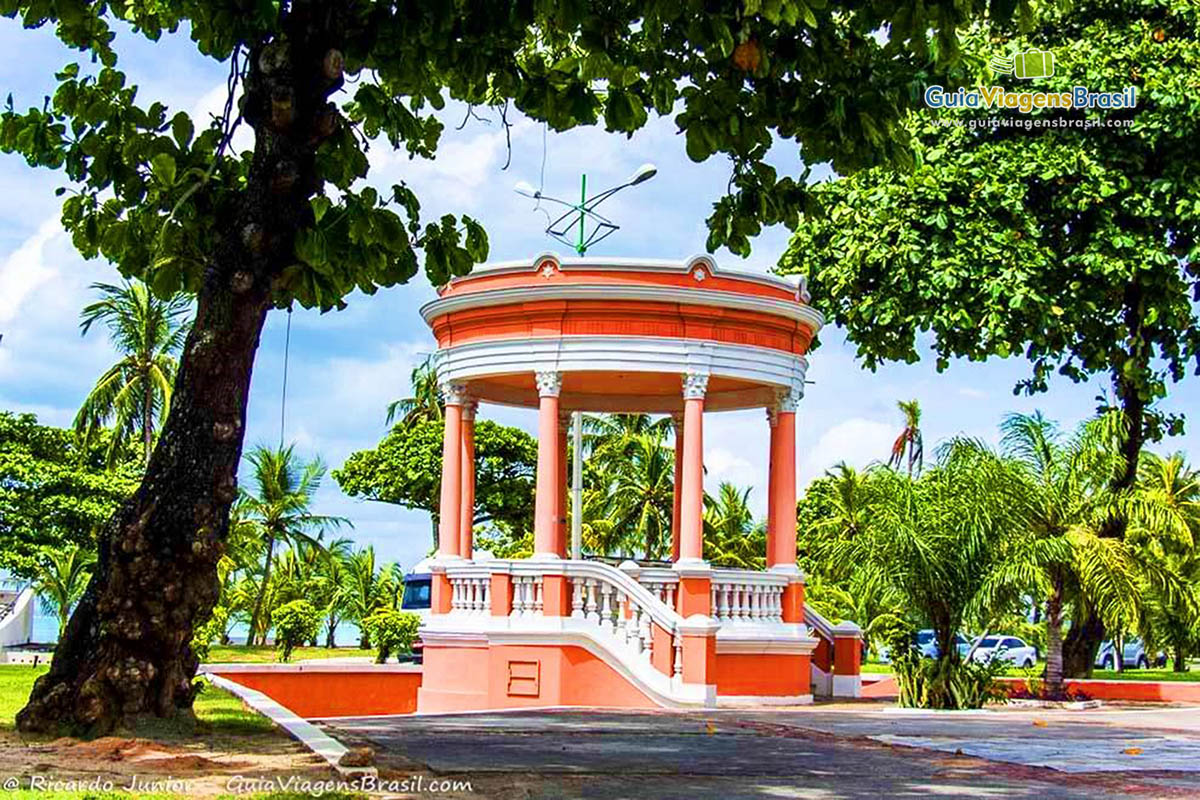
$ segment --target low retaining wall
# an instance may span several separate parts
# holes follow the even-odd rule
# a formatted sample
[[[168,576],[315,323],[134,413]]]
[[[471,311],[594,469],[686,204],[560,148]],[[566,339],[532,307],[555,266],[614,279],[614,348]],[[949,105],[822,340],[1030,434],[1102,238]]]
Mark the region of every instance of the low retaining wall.
[[[406,664],[307,664],[212,664],[202,666],[201,672],[219,676],[262,693],[302,718],[311,719],[330,717],[371,716],[415,713],[417,705],[417,692],[422,682],[422,666]]]
[[[1086,679],[1069,679],[1064,682],[1066,691],[1081,693],[1092,699],[1111,701],[1195,703],[1200,703],[1200,682],[1141,681]],[[899,691],[894,676],[863,674],[862,696],[868,698],[880,698],[895,697]],[[1025,686],[1028,680],[1024,678],[1005,677],[1000,679],[1013,689]]]

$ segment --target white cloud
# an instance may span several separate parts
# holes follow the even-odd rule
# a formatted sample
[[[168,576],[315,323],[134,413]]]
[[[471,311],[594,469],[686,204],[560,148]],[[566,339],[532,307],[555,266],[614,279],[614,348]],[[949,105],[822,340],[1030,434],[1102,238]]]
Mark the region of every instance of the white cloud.
[[[48,244],[56,237],[66,237],[57,218],[50,218],[41,223],[36,232],[7,257],[0,266],[0,323],[9,323],[15,319],[23,304],[36,289],[56,277],[57,269],[46,263],[44,256]]]
[[[800,481],[803,485],[824,474],[826,470],[843,461],[857,468],[862,468],[873,462],[883,460],[889,451],[889,447],[897,432],[896,426],[874,420],[856,417],[838,423],[821,434],[816,443],[807,453],[801,453]]]

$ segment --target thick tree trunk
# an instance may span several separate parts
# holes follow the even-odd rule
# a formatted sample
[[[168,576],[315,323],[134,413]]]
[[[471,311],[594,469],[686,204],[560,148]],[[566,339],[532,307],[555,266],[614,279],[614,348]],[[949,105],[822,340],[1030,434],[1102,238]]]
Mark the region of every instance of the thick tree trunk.
[[[1063,668],[1065,676],[1079,678],[1091,677],[1095,659],[1100,644],[1105,637],[1105,626],[1093,610],[1079,625],[1073,625],[1064,640],[1063,647]]]
[[[194,693],[192,681],[198,662],[190,648],[194,625],[208,616],[220,593],[215,566],[222,553],[230,505],[237,495],[236,470],[240,455],[251,370],[267,308],[266,289],[233,294],[214,271],[200,293],[196,323],[185,347],[172,409],[139,489],[103,528],[98,543],[99,557],[93,576],[56,649],[50,671],[38,679],[27,706],[16,716],[20,730],[49,732],[64,728],[87,733],[108,732],[130,716],[145,713],[171,717],[179,708],[190,708]]]
[[[1176,645],[1173,649],[1173,664],[1172,666],[1173,672],[1182,673],[1187,671],[1185,651],[1182,646]]]
[[[1110,488],[1116,491],[1127,491],[1135,485],[1139,459],[1147,435],[1146,414],[1148,405],[1138,381],[1130,379],[1121,365],[1113,368],[1113,383],[1125,426],[1125,434],[1119,446],[1120,464],[1110,483]],[[1095,656],[1105,636],[1105,627],[1094,610],[1089,608],[1084,624],[1072,627],[1064,643],[1064,670],[1069,677],[1091,677]],[[1136,280],[1125,286],[1123,319],[1128,343],[1125,358],[1133,364],[1133,375],[1144,376],[1148,371],[1152,352],[1144,328],[1145,314],[1143,289]],[[1113,514],[1102,526],[1100,535],[1112,538],[1124,538],[1128,521],[1119,514]]]
[[[1059,698],[1063,692],[1063,673],[1064,669],[1063,656],[1062,621],[1063,589],[1063,581],[1061,575],[1055,575],[1052,581],[1053,588],[1046,604],[1047,645],[1045,675],[1045,695],[1050,698]]]
[[[259,636],[264,599],[268,589],[271,575],[273,559],[273,552],[276,540],[274,536],[269,535],[268,540],[266,558],[263,577],[257,595],[255,605],[250,618],[246,645],[265,644],[266,636],[266,631],[262,631],[262,637]]]
[[[255,353],[275,286],[285,267],[295,262],[294,247],[297,233],[313,223],[310,198],[323,186],[315,167],[316,150],[341,124],[327,97],[341,86],[345,23],[352,18],[345,3],[294,0],[281,8],[281,32],[273,41],[253,43],[248,53],[241,114],[255,134],[255,149],[244,189],[237,194],[212,198],[220,230],[230,232],[215,245],[198,294],[196,319],[185,343],[170,409],[138,490],[108,521],[98,539],[99,562],[56,650],[50,671],[37,680],[28,703],[16,717],[22,731],[105,733],[145,713],[167,718],[192,707],[197,660],[190,647],[194,626],[207,618],[220,593],[216,566],[224,548],[245,430],[246,406]]]

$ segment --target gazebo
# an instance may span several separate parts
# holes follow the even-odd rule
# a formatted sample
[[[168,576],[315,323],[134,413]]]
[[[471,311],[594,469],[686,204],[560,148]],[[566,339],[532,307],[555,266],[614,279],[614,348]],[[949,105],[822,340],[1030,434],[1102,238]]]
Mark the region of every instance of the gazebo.
[[[446,403],[438,556],[433,560],[432,615],[423,627],[424,675],[417,710],[427,712],[541,706],[671,707],[807,703],[816,694],[858,695],[860,632],[854,624],[831,625],[804,606],[804,577],[796,566],[796,413],[804,392],[807,349],[823,318],[807,304],[806,286],[772,276],[723,270],[707,255],[681,262],[560,257],[545,253],[530,261],[493,264],[453,280],[420,310],[439,342],[436,361]],[[567,542],[567,422],[572,411],[671,414],[676,432],[672,564],[667,567],[568,558]],[[705,412],[763,407],[770,432],[767,570],[715,569],[703,559],[703,444]],[[514,560],[474,559],[472,528],[474,497],[473,419],[480,402],[538,409],[538,444],[533,557]]]

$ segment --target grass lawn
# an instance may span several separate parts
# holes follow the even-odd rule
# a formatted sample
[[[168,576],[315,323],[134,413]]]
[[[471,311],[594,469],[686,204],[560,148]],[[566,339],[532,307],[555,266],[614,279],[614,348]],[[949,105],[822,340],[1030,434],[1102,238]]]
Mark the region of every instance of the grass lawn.
[[[221,689],[206,685],[195,701],[194,707],[199,729],[215,733],[238,735],[249,735],[275,732],[275,727],[267,718],[245,708],[239,698]],[[15,728],[15,714],[24,706],[36,678],[48,671],[46,666],[33,667],[22,665],[0,665],[0,730]],[[147,723],[153,730],[139,730],[139,734],[163,738],[190,734],[192,731],[173,731],[171,722],[154,720]]]
[[[256,663],[277,662],[279,653],[274,646],[252,646],[238,645],[228,646],[212,645],[210,649],[209,656],[206,663]],[[300,647],[293,651],[292,660],[321,659],[352,657],[375,657],[375,651],[355,648]]]

